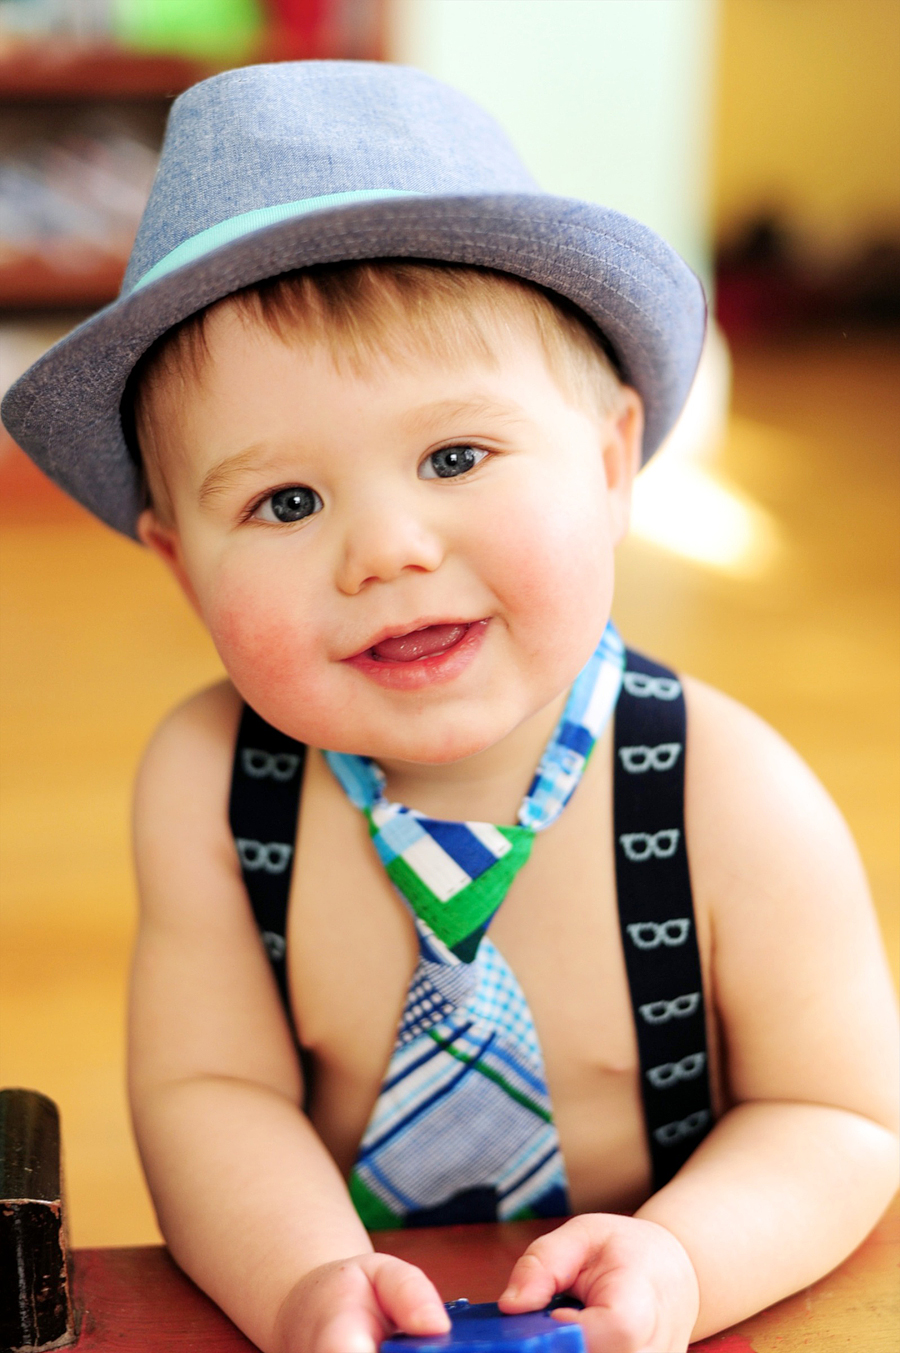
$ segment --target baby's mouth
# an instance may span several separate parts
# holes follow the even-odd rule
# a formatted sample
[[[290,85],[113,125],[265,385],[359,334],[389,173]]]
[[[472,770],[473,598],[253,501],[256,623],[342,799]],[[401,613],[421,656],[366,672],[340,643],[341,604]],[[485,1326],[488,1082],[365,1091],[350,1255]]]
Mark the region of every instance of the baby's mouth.
[[[400,634],[388,634],[344,661],[366,678],[389,690],[411,692],[457,680],[476,658],[492,619],[487,617],[472,621],[440,621],[415,628]]]
[[[463,622],[433,624],[401,635],[384,638],[366,651],[372,658],[379,661],[407,663],[444,653],[458,643],[470,629],[470,624]]]

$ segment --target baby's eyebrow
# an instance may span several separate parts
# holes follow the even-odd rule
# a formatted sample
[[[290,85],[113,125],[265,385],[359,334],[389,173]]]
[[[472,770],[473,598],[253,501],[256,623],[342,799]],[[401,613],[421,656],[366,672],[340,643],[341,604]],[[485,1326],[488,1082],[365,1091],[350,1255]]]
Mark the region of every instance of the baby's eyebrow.
[[[408,412],[403,420],[410,429],[416,431],[425,431],[433,426],[462,419],[489,417],[495,422],[512,425],[526,421],[524,413],[516,404],[500,401],[487,397],[477,397],[468,399],[440,401],[421,406]]]
[[[198,501],[202,508],[222,493],[230,488],[248,471],[258,467],[263,449],[260,445],[253,445],[225,458],[210,469],[205,476],[198,491]]]

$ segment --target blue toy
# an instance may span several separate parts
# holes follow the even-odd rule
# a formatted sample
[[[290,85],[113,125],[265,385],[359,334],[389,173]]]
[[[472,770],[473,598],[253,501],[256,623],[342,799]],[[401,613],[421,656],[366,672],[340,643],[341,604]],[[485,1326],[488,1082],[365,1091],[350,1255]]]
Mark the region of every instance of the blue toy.
[[[501,1314],[496,1303],[472,1304],[464,1299],[448,1303],[446,1308],[452,1319],[452,1329],[448,1334],[431,1336],[394,1335],[381,1344],[381,1353],[502,1353],[585,1353],[585,1346],[580,1326],[555,1322],[549,1311],[563,1305],[581,1305],[572,1301],[557,1301],[544,1311],[513,1315]]]

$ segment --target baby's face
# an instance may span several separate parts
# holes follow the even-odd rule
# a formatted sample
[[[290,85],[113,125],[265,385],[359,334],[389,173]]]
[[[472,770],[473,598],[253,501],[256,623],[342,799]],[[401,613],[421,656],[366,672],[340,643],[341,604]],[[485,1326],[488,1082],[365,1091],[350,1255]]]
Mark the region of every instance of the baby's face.
[[[384,360],[359,373],[339,368],[320,346],[289,346],[223,307],[209,318],[209,361],[181,400],[163,399],[164,462],[177,524],[169,529],[145,512],[141,536],[171,563],[204,620],[237,690],[267,721],[312,746],[421,763],[448,762],[488,748],[561,695],[591,654],[610,614],[614,547],[626,527],[630,486],[640,440],[640,400],[631,390],[608,419],[574,405],[549,371],[538,339],[527,330],[512,335],[490,367],[474,356],[449,364],[426,356]]]

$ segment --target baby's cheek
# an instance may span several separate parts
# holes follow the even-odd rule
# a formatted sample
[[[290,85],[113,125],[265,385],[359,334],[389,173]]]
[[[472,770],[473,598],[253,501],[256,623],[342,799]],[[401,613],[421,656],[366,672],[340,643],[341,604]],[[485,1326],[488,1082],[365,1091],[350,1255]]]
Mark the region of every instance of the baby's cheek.
[[[206,618],[214,644],[232,681],[245,699],[265,718],[289,732],[294,731],[284,724],[296,710],[296,693],[300,689],[313,700],[315,696],[315,629],[310,619],[296,599],[283,598],[237,585],[220,590],[213,603],[206,610]]]
[[[521,623],[536,626],[545,632],[574,626],[583,634],[585,626],[606,624],[612,597],[613,565],[612,549],[600,512],[574,503],[560,505],[551,503],[523,504],[521,512],[509,514],[488,536],[489,564],[497,589]]]

